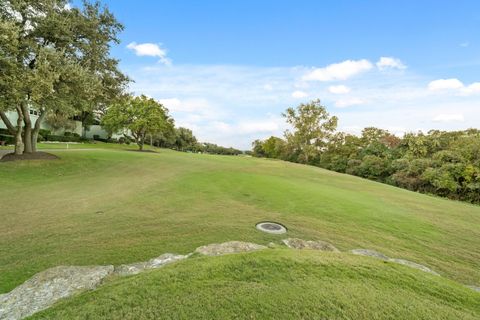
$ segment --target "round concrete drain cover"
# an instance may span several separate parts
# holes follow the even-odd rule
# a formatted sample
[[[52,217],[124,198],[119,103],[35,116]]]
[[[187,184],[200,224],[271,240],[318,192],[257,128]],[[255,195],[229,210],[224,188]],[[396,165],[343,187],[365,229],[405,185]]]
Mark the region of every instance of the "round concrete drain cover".
[[[256,228],[261,231],[274,234],[282,234],[287,232],[287,231],[286,227],[278,223],[272,222],[267,222],[269,221],[265,222],[261,222],[256,225]]]

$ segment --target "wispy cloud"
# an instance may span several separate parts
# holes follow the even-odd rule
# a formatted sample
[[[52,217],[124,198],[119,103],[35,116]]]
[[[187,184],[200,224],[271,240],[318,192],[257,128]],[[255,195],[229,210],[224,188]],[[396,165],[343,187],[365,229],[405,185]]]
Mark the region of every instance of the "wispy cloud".
[[[403,70],[401,69],[406,69],[406,66],[400,59],[392,57],[381,57],[377,63],[376,62],[376,66],[381,70],[389,69],[398,69]]]
[[[392,130],[396,133],[411,131],[435,129],[459,129],[477,126],[480,121],[480,113],[477,106],[480,105],[480,94],[466,93],[480,91],[480,81],[465,85],[461,81],[437,82],[428,87],[431,77],[415,73],[412,68],[404,69],[400,72],[382,72],[374,64],[370,71],[362,71],[338,84],[327,84],[322,81],[305,81],[304,76],[313,70],[305,67],[273,67],[214,65],[173,65],[168,67],[161,64],[151,64],[140,67],[125,68],[126,73],[136,81],[130,87],[137,94],[144,93],[157,99],[168,108],[175,119],[177,125],[191,128],[200,140],[245,149],[250,148],[253,140],[274,135],[280,136],[287,127],[284,120],[280,115],[287,107],[295,107],[301,102],[306,102],[319,97],[330,113],[339,117],[339,129],[346,128],[363,128],[367,126],[375,126]],[[459,116],[450,116],[457,113],[463,116],[463,122]]]
[[[465,120],[463,114],[455,113],[453,114],[439,114],[433,118],[433,121],[438,122],[462,122]]]
[[[338,63],[331,64],[323,68],[316,68],[309,72],[303,76],[303,80],[308,81],[331,81],[346,80],[354,76],[366,71],[370,70],[373,66],[371,62],[365,59],[360,60],[348,60]]]
[[[166,65],[171,65],[172,63],[171,59],[167,57],[167,50],[163,48],[162,49],[160,44],[151,43],[147,43],[137,44],[136,42],[132,42],[126,46],[127,48],[134,51],[137,56],[145,56],[156,57],[160,59],[159,61]]]
[[[440,79],[432,81],[428,84],[428,88],[430,91],[443,92],[447,91],[456,93],[460,95],[469,95],[476,94],[480,93],[480,82],[476,82],[466,85],[458,79],[454,78],[448,79]]]
[[[343,108],[351,106],[360,105],[365,104],[366,101],[360,98],[345,98],[347,99],[342,99],[338,100],[335,102],[335,106],[339,108]]]
[[[432,91],[438,91],[456,89],[460,89],[464,87],[463,83],[457,79],[455,78],[451,78],[449,79],[440,79],[432,81],[428,84],[428,89]]]
[[[344,85],[339,85],[335,86],[329,86],[328,89],[329,92],[335,94],[345,94],[350,92],[351,90],[350,88]]]
[[[294,98],[299,99],[305,98],[309,96],[309,94],[305,92],[297,90],[293,92],[292,92],[291,96]]]

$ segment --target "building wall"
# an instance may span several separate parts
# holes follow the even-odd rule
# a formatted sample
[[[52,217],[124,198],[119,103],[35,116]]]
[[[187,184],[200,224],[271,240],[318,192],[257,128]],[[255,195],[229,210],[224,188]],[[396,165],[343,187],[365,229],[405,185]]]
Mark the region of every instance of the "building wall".
[[[98,135],[99,137],[104,139],[108,138],[108,133],[99,125],[92,125],[86,132],[86,137],[92,140],[94,135]],[[41,129],[49,130],[55,135],[63,135],[66,130],[62,129],[54,131],[44,120],[41,124]],[[68,130],[67,131],[76,133],[82,136],[82,125],[80,121],[74,121],[75,125],[74,129]],[[18,117],[16,112],[6,112],[7,116],[13,125],[17,125],[16,124]],[[31,111],[30,117],[33,124],[38,119],[38,115],[35,114],[35,111]],[[0,119],[0,128],[6,129],[5,124]],[[122,134],[115,134],[111,137],[116,138],[124,135]]]

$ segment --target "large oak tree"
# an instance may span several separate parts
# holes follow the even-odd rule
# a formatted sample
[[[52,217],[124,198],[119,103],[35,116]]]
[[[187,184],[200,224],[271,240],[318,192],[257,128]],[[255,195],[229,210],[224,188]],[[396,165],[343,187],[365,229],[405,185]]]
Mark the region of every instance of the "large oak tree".
[[[71,116],[83,113],[93,113],[121,94],[129,79],[118,70],[118,61],[109,56],[111,43],[118,43],[117,34],[124,28],[107,9],[101,7],[99,3],[84,2],[81,9],[69,7],[66,0],[3,0],[0,5],[0,116],[8,129],[16,138],[15,153],[30,153],[36,151],[36,144],[41,123],[48,114],[55,113]],[[13,111],[18,114],[17,124],[12,124],[6,115],[6,111]],[[30,109],[35,109],[39,115],[34,123],[30,116]]]

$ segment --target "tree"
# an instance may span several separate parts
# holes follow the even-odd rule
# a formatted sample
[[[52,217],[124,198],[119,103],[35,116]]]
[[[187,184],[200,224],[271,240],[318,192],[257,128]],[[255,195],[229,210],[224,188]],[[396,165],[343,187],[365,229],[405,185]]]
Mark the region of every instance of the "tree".
[[[102,124],[106,129],[112,133],[116,133],[121,131],[128,130],[134,138],[140,150],[143,150],[145,139],[148,133],[154,135],[164,131],[173,130],[173,119],[169,117],[167,109],[161,104],[151,98],[142,95],[138,97],[127,96],[121,101],[115,103],[110,106],[102,120]]]
[[[177,150],[185,151],[188,150],[192,151],[197,142],[197,140],[193,133],[190,129],[179,127],[180,128],[175,128],[175,146]]]
[[[17,137],[16,154],[23,144],[25,153],[35,152],[38,135],[41,123],[48,114],[55,113],[72,116],[86,110],[92,111],[101,103],[118,95],[123,89],[128,80],[117,68],[118,61],[109,57],[110,44],[119,40],[115,37],[123,28],[107,9],[102,9],[98,3],[92,4],[84,2],[82,10],[76,8],[66,9],[67,0],[3,0],[0,5],[0,67],[0,99],[3,100],[0,115],[9,131]],[[15,128],[4,114],[8,110],[16,112],[19,119]],[[30,109],[36,109],[40,115],[34,123],[30,116]]]
[[[265,156],[265,152],[263,147],[264,143],[262,140],[258,139],[252,142],[252,152],[253,156],[258,157],[263,157]]]
[[[304,163],[310,163],[313,158],[318,155],[325,146],[329,139],[335,131],[338,119],[334,116],[330,117],[324,106],[321,105],[320,100],[314,100],[306,104],[301,104],[296,108],[288,108],[283,115],[288,123],[293,126],[293,132],[286,130],[285,135],[288,144],[292,147],[293,152],[299,152],[299,162]]]
[[[285,147],[285,142],[283,139],[273,136],[270,137],[263,142],[263,149],[266,157],[271,158],[282,158],[283,156],[284,151]]]

